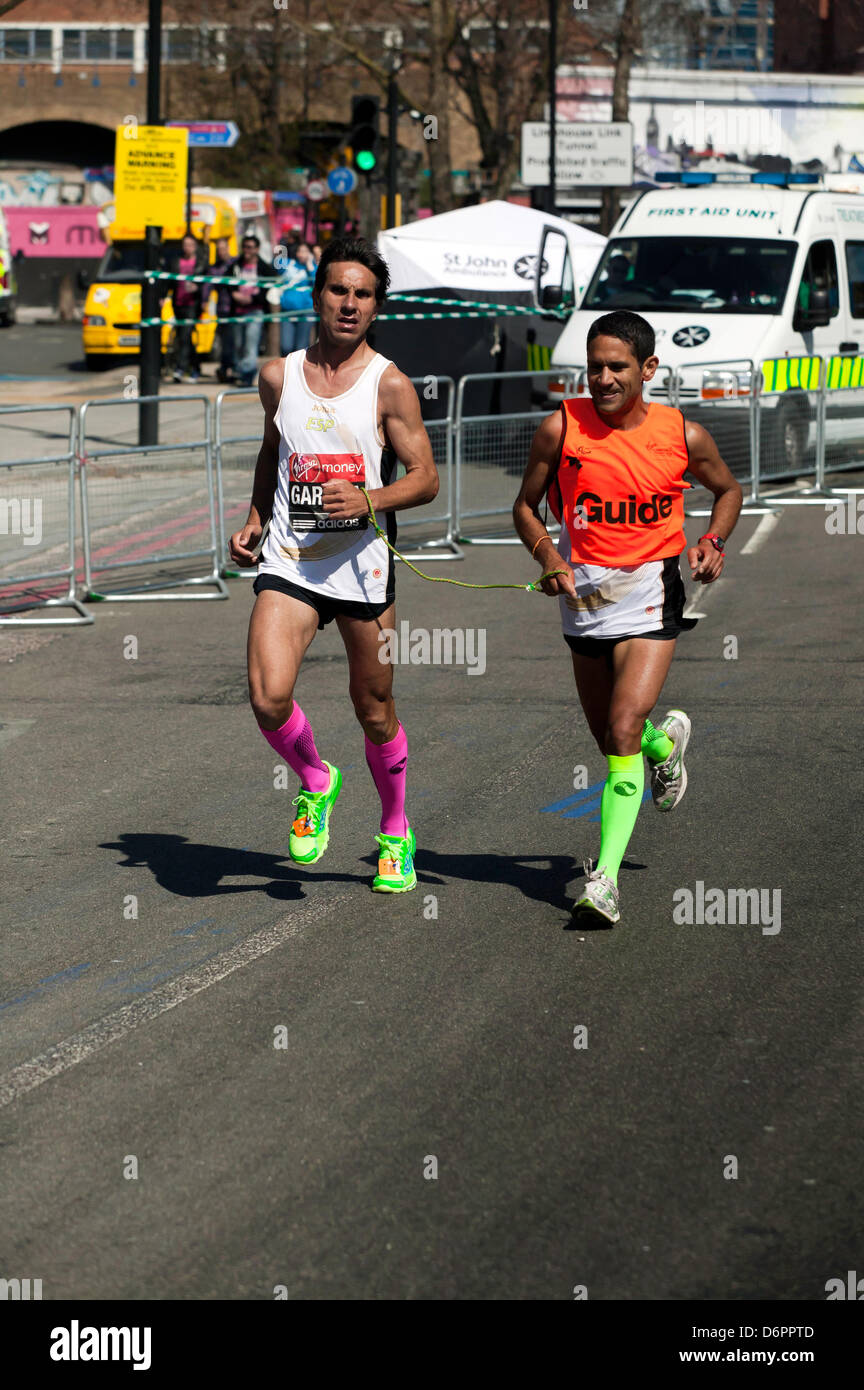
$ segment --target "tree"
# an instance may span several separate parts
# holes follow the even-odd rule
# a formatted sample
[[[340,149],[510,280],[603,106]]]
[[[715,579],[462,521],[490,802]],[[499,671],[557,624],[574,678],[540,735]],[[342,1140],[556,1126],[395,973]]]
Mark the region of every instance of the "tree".
[[[507,196],[518,171],[522,122],[538,113],[535,109],[547,85],[547,19],[538,20],[538,7],[523,0],[476,0],[472,3],[454,6],[456,24],[452,48],[452,75],[467,105],[467,115],[476,130],[482,153],[481,164],[489,192],[495,197]]]
[[[626,0],[616,38],[613,80],[612,105],[612,122],[627,122],[629,115],[629,81],[633,60],[641,46],[641,11],[640,0]],[[615,188],[604,188],[602,196],[601,220],[600,231],[607,237],[617,219],[620,205],[619,191]]]

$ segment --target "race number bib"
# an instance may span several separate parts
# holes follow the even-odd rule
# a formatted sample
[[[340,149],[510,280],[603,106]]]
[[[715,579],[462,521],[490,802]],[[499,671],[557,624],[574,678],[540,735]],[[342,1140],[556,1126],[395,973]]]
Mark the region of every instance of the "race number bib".
[[[358,452],[343,453],[291,454],[288,461],[288,491],[291,527],[297,532],[361,531],[367,528],[368,516],[353,518],[337,518],[328,516],[323,507],[323,484],[329,481],[346,480],[353,484],[366,485],[365,462],[363,454]]]

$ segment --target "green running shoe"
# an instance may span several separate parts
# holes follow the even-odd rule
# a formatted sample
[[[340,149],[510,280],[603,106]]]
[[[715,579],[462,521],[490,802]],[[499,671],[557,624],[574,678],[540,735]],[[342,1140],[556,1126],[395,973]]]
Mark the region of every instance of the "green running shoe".
[[[314,793],[301,787],[298,795],[291,804],[298,807],[297,816],[292,825],[289,840],[289,854],[292,861],[305,864],[313,863],[321,858],[329,843],[329,817],[342,786],[342,777],[339,769],[322,760],[330,772],[330,787],[326,792]]]
[[[414,867],[414,856],[416,849],[416,838],[413,830],[409,826],[407,835],[403,837],[383,834],[379,834],[375,837],[380,849],[378,872],[373,881],[372,889],[377,892],[398,893],[407,892],[418,884]]]

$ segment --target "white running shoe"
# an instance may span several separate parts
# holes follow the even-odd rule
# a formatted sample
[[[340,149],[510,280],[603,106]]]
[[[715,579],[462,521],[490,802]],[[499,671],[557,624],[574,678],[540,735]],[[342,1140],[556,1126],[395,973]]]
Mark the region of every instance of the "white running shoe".
[[[583,864],[586,877],[585,885],[579,897],[574,904],[572,912],[574,917],[583,912],[589,912],[598,916],[611,925],[617,923],[620,919],[618,890],[613,881],[598,868],[592,871],[590,859]]]
[[[660,724],[659,729],[671,739],[674,745],[672,752],[666,760],[660,763],[649,761],[652,798],[656,809],[662,812],[669,812],[679,804],[687,788],[687,774],[684,762],[684,756],[691,734],[691,720],[682,710],[673,709],[669,711]]]

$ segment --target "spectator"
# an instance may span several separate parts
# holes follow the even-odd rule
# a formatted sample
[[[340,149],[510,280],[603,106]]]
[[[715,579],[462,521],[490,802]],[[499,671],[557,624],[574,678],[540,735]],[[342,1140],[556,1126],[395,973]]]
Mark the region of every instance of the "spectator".
[[[171,296],[174,319],[180,321],[176,324],[177,346],[177,364],[174,374],[174,381],[200,381],[199,363],[194,340],[195,326],[200,315],[204,296],[204,286],[193,281],[180,279],[171,283]],[[166,268],[175,275],[198,275],[207,273],[208,268],[206,248],[193,236],[187,233],[182,239],[180,253],[168,258]]]
[[[251,387],[257,374],[262,324],[262,313],[266,305],[266,290],[255,283],[231,288],[234,315],[244,321],[235,324],[235,336],[237,364],[237,384]],[[243,237],[240,258],[232,265],[232,274],[253,281],[275,276],[274,268],[258,254],[260,243],[257,236],[248,234]]]
[[[218,328],[221,346],[220,363],[216,373],[217,379],[222,383],[233,381],[235,374],[235,325],[231,323],[220,323]],[[212,268],[212,275],[225,276],[231,274],[234,261],[230,252],[230,243],[228,238],[222,237],[216,240],[216,258]],[[222,319],[232,317],[234,310],[230,286],[219,286],[217,296],[217,318]]]
[[[312,293],[316,268],[312,251],[307,243],[302,242],[297,245],[294,257],[286,268],[286,285],[280,295],[280,307],[283,312],[295,310],[313,310]],[[280,352],[283,357],[295,350],[304,349],[309,345],[312,323],[304,320],[283,320],[280,324]]]

